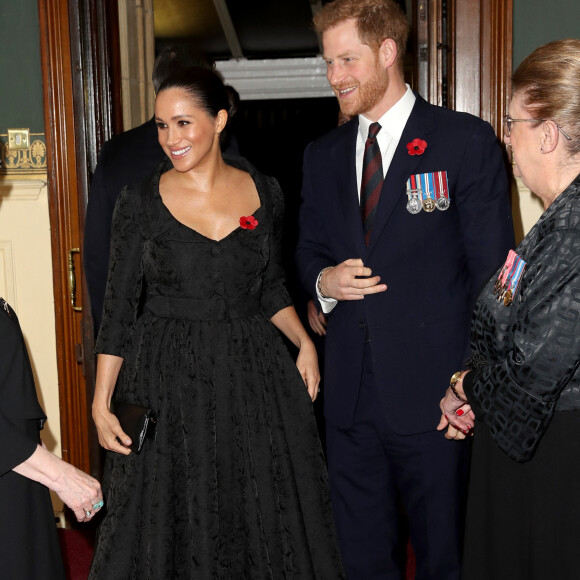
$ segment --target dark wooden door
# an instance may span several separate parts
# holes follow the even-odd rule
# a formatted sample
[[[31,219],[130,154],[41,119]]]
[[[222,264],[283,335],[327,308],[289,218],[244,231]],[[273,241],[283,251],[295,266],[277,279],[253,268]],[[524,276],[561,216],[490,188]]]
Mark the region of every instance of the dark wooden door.
[[[113,133],[113,125],[119,123],[113,112],[120,110],[116,66],[118,51],[116,27],[117,21],[117,1],[110,0],[38,0],[39,12],[47,146],[49,206],[52,237],[52,251],[61,424],[62,455],[65,460],[98,477],[101,471],[101,454],[90,412],[94,383],[93,329],[82,266],[82,242],[89,183],[101,144]]]

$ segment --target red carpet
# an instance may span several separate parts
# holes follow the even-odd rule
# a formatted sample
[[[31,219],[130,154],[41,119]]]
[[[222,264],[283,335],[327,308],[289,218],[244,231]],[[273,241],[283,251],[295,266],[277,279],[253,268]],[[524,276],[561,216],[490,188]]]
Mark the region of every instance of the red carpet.
[[[67,575],[67,580],[87,580],[91,564],[93,549],[93,532],[90,530],[65,529],[59,528],[58,533],[66,571]]]

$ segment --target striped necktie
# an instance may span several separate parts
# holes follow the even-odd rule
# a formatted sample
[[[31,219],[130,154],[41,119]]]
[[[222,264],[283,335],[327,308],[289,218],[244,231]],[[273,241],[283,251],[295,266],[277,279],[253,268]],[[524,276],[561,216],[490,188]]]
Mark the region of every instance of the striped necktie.
[[[384,179],[381,152],[376,138],[378,133],[381,129],[381,125],[377,122],[370,124],[367,140],[365,144],[361,185],[361,211],[365,240],[368,245],[379,199]]]

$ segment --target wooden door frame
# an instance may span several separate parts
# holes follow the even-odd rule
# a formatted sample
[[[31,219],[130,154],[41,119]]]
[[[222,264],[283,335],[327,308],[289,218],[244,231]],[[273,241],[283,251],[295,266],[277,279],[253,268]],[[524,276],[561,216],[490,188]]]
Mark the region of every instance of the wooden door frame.
[[[113,125],[119,126],[119,115],[113,115],[114,103],[119,103],[120,87],[114,82],[116,61],[109,56],[119,53],[114,50],[115,34],[110,34],[117,22],[117,0],[38,0],[47,150],[48,193],[51,230],[53,279],[55,304],[57,359],[62,450],[63,459],[99,478],[101,472],[102,457],[90,411],[94,386],[93,328],[82,265],[82,239],[90,178],[102,143],[111,136]],[[71,280],[76,280],[76,296],[71,296]],[[82,312],[72,309],[71,300],[82,308]],[[73,250],[77,248],[81,251],[80,258]],[[68,266],[71,261],[74,271]]]
[[[480,117],[491,124],[499,138],[503,138],[503,116],[506,111],[510,96],[512,65],[513,25],[513,0],[416,0],[414,7],[415,54],[426,62],[426,71],[420,83],[418,76],[419,62],[414,67],[414,86],[421,87],[422,96],[431,103],[470,113]],[[447,67],[447,87],[449,98],[447,103],[443,103],[443,68],[445,58]],[[442,13],[448,14],[447,38],[443,38]],[[421,14],[428,16],[421,20]],[[420,54],[419,45],[423,47]]]
[[[503,117],[506,112],[510,97],[513,53],[513,0],[479,0],[479,7],[464,0],[454,0],[455,6],[454,26],[455,32],[455,76],[454,80],[455,92],[454,108],[477,115],[491,124],[499,138],[503,139]],[[480,64],[476,68],[472,66],[473,61]]]

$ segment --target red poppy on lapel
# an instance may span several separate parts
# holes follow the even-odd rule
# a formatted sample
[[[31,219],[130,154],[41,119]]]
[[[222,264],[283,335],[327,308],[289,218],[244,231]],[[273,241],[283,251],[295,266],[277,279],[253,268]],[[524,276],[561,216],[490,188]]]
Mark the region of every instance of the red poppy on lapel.
[[[243,229],[254,230],[258,224],[258,221],[252,216],[244,216],[240,217],[240,227]]]
[[[407,144],[407,147],[409,155],[422,155],[427,147],[427,142],[421,139],[415,138],[411,142]]]

